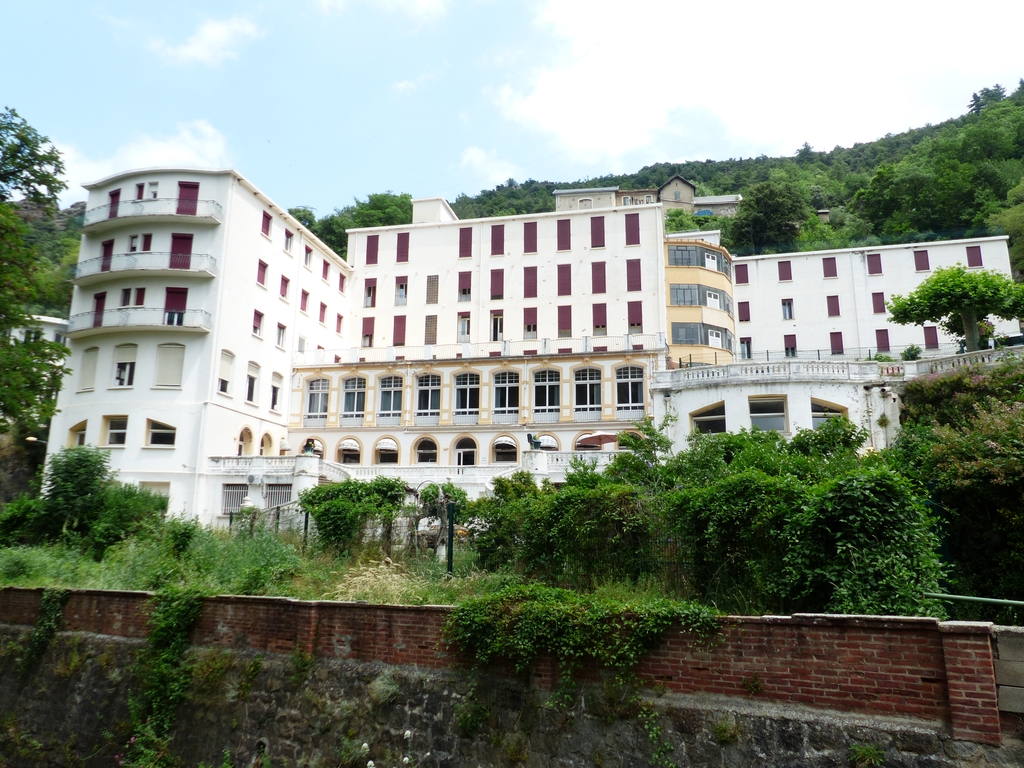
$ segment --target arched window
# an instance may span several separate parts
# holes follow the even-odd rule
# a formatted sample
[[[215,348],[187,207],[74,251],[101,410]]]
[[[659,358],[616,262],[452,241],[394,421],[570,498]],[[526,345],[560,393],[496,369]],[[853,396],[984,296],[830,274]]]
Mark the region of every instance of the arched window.
[[[456,462],[457,466],[476,466],[476,443],[470,438],[463,438],[456,443]]]
[[[398,446],[396,441],[391,438],[383,438],[376,444],[374,462],[376,464],[397,464],[399,460]]]
[[[307,385],[307,408],[302,424],[307,427],[325,426],[327,418],[330,382],[327,378],[311,379]]]
[[[837,405],[823,401],[811,399],[812,428],[817,429],[821,427],[831,418],[840,418],[847,415],[847,410]]]
[[[366,381],[364,378],[354,377],[343,381],[343,405],[341,417],[343,423],[361,425],[364,418]]]
[[[493,444],[494,456],[493,461],[496,463],[514,463],[518,462],[518,446],[513,438],[505,436],[501,436],[496,439]]]
[[[269,433],[265,433],[261,440],[259,454],[262,456],[269,456],[273,455],[273,439]]]
[[[69,429],[67,447],[81,446],[86,444],[86,438],[87,420],[76,424]]]
[[[549,422],[558,421],[560,401],[560,372],[556,370],[540,370],[533,373],[534,386],[534,401],[533,406],[535,422]]]
[[[574,377],[575,383],[575,401],[574,408],[576,421],[593,421],[600,420],[601,414],[601,370],[592,368],[576,370]]]
[[[418,442],[415,450],[416,462],[423,464],[436,464],[438,461],[438,448],[436,443],[433,439],[427,438],[423,438]]]
[[[616,395],[617,419],[634,421],[643,418],[644,413],[644,372],[642,368],[637,366],[624,366],[616,370]]]
[[[493,423],[514,423],[518,422],[519,402],[519,374],[515,372],[501,372],[494,375],[494,388],[495,398],[492,419]]]
[[[379,404],[377,418],[377,424],[382,426],[399,424],[401,420],[402,406],[402,396],[403,378],[399,376],[385,376],[380,381]]]
[[[253,455],[253,436],[251,431],[247,428],[243,428],[238,439],[238,455]]]
[[[340,464],[356,465],[360,464],[361,458],[361,453],[359,444],[355,439],[349,438],[345,438],[339,444],[337,450],[337,459]]]

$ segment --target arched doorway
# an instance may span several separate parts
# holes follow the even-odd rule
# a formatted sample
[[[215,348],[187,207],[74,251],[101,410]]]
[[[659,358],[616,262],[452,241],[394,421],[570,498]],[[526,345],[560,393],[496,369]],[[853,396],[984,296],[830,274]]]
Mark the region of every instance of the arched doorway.
[[[261,440],[259,452],[260,456],[268,456],[272,455],[273,449],[273,439],[269,433],[265,433]]]
[[[252,433],[248,428],[243,428],[238,439],[238,456],[248,456],[253,455],[254,441]]]
[[[475,442],[470,438],[463,438],[456,443],[456,466],[476,466],[476,461],[477,447]]]

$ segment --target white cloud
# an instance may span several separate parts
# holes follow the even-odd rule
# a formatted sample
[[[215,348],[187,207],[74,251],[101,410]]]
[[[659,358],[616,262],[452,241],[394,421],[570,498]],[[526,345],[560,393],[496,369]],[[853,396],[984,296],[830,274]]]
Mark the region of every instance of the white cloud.
[[[451,4],[450,0],[317,0],[320,7],[324,12],[338,11],[342,10],[351,3],[356,1],[369,2],[377,8],[381,8],[390,13],[397,13],[406,14],[418,19],[436,18],[447,14]]]
[[[469,146],[463,152],[461,160],[462,169],[468,168],[476,172],[483,183],[490,185],[501,183],[511,178],[522,175],[521,170],[512,163],[499,159],[495,151],[488,152],[479,147]]]
[[[166,166],[179,166],[201,168],[222,168],[230,165],[230,156],[225,138],[218,130],[203,119],[176,125],[176,134],[164,137],[140,136],[121,146],[110,157],[93,159],[74,146],[56,143],[64,158],[68,188],[60,198],[64,206],[87,197],[81,185],[121,171],[139,168]]]
[[[263,34],[252,20],[243,16],[235,16],[224,20],[208,20],[202,23],[194,34],[181,45],[171,46],[161,39],[153,40],[150,44],[151,49],[166,60],[178,64],[195,62],[208,65],[216,65],[229,58],[237,58],[237,48],[247,39],[259,38]]]
[[[419,85],[434,78],[434,73],[425,73],[413,79],[409,79],[398,81],[392,83],[392,89],[401,92],[412,91],[417,89]]]

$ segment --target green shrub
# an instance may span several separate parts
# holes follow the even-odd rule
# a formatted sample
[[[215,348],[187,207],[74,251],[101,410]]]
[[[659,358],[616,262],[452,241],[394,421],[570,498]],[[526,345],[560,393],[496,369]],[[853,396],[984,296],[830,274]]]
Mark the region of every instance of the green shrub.
[[[323,545],[341,552],[349,549],[360,542],[366,523],[375,519],[390,526],[405,501],[405,484],[399,479],[380,476],[369,482],[351,480],[307,489],[300,494],[300,505],[316,522],[318,539]]]

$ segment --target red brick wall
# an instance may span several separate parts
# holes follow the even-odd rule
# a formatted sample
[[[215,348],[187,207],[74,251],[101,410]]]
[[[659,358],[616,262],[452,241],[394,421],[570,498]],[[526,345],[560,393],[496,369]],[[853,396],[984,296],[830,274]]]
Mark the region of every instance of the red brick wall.
[[[991,624],[946,622],[923,618],[861,617],[800,614],[789,617],[726,617],[721,634],[705,647],[688,634],[670,630],[636,670],[641,678],[661,683],[672,692],[751,696],[748,686],[757,678],[763,688],[757,697],[829,709],[917,717],[951,723],[955,738],[997,744],[1001,737],[994,673]],[[435,606],[405,607],[253,597],[208,597],[192,635],[193,643],[289,654],[296,649],[316,655],[441,669],[463,666],[466,661],[444,647],[440,634],[449,609]],[[130,637],[145,637],[148,593],[75,590],[64,611],[67,629]],[[41,590],[0,589],[0,623],[34,624]],[[540,661],[532,676],[538,685],[551,685],[555,666],[547,659]]]

